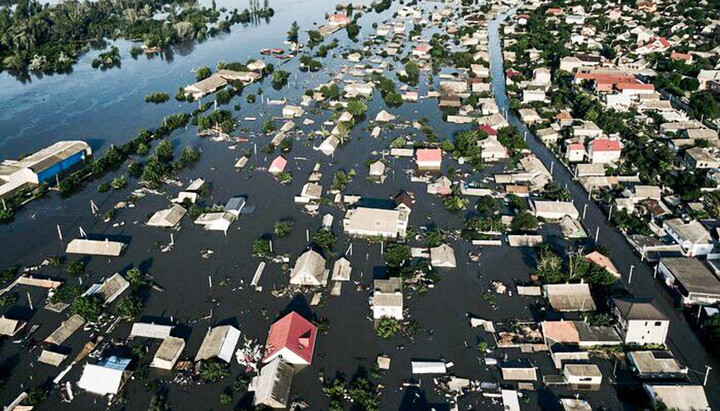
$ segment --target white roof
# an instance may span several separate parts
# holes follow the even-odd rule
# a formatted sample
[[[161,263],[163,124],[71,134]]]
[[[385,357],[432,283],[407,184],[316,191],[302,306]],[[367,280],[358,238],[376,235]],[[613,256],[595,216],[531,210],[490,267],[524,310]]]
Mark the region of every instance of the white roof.
[[[196,356],[195,361],[211,359],[217,357],[229,363],[240,335],[240,331],[234,327],[225,325],[213,328],[208,331]]]
[[[710,410],[709,404],[703,387],[700,385],[656,385],[644,384],[644,387],[655,401],[662,401],[667,407],[667,409],[681,411],[689,411]]]
[[[145,323],[137,322],[133,324],[130,336],[134,337],[138,337],[151,338],[164,339],[170,336],[170,334],[174,326],[168,325],[162,325],[150,323]]]
[[[101,240],[73,239],[67,246],[66,253],[71,254],[102,255],[100,256],[111,256],[115,257],[120,255],[126,245],[122,242],[110,241],[107,239],[103,241]]]
[[[78,387],[89,392],[100,395],[117,394],[121,387],[123,382],[123,378],[124,370],[92,364],[86,364],[83,370],[83,374],[78,382]]]

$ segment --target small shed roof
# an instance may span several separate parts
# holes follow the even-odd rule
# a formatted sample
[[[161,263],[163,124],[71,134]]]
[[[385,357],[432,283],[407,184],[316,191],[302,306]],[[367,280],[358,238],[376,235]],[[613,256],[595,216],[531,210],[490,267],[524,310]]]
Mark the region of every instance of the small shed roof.
[[[206,360],[214,358],[220,358],[226,362],[230,362],[235,347],[240,336],[240,331],[232,326],[226,325],[215,327],[208,331],[195,358],[195,361]]]
[[[557,311],[594,311],[596,307],[591,294],[588,283],[580,283],[578,284],[551,284],[543,285],[543,289],[553,309]]]
[[[102,256],[109,256],[116,257],[120,255],[126,246],[124,243],[115,241],[104,240],[74,239],[67,246],[66,253],[71,254],[97,255]]]
[[[350,281],[352,269],[350,262],[345,257],[341,257],[334,263],[333,272],[331,277],[333,281]]]
[[[44,341],[48,343],[59,345],[69,338],[73,333],[83,326],[85,321],[80,315],[76,314],[65,321],[61,323],[61,325],[47,337]]]
[[[175,327],[171,325],[164,325],[149,323],[136,322],[133,325],[130,336],[135,337],[139,337],[160,339],[164,339],[170,336],[172,329]]]
[[[43,350],[39,356],[38,361],[45,364],[51,365],[55,367],[59,366],[66,357],[67,359],[67,355],[47,350]]]

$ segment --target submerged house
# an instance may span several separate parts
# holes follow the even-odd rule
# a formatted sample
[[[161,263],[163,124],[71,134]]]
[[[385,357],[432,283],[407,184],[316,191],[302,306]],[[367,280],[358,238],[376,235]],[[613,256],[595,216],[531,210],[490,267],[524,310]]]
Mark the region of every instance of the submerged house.
[[[185,346],[185,339],[169,336],[164,338],[153,359],[150,365],[150,367],[168,370],[172,370],[179,358]]]
[[[177,204],[176,204],[168,209],[159,210],[148,220],[147,225],[154,227],[171,228],[176,227],[180,222],[182,218],[187,212],[185,208]]]
[[[75,314],[67,320],[61,323],[44,341],[44,342],[57,345],[60,345],[72,335],[76,331],[82,327],[85,321],[79,314]]]
[[[3,315],[0,319],[0,336],[9,336],[11,337],[17,334],[24,327],[26,323],[20,320],[7,318]]]
[[[613,310],[618,320],[618,324],[616,327],[623,338],[625,344],[642,346],[647,345],[653,345],[664,346],[669,328],[670,320],[655,307],[650,300],[646,300],[630,298],[613,298],[611,302]]]
[[[288,404],[294,371],[294,367],[285,361],[281,357],[277,357],[262,368],[257,376],[254,376],[250,384],[249,390],[254,392],[253,406],[266,406],[272,408],[286,408]]]
[[[317,327],[296,312],[291,312],[274,323],[270,328],[265,346],[265,354],[262,361],[264,363],[269,363],[279,357],[289,364],[298,365],[311,365],[317,334]]]
[[[585,311],[594,311],[596,307],[591,294],[588,283],[580,283],[578,284],[549,284],[543,285],[543,291],[550,304],[555,311],[562,312]]]
[[[78,387],[93,394],[102,395],[114,395],[118,393],[130,377],[131,372],[127,369],[132,359],[127,358],[121,358],[114,356],[108,358],[100,361],[96,364],[87,364],[84,366],[83,373],[78,383]]]
[[[118,241],[110,241],[109,239],[101,240],[78,239],[74,239],[66,246],[66,254],[77,254],[103,256],[114,257],[118,257],[126,247],[126,244]]]
[[[235,348],[240,336],[240,332],[237,328],[227,325],[215,327],[209,330],[204,339],[199,350],[196,355],[195,361],[208,360],[214,358],[218,358],[226,362],[230,362],[234,353]]]
[[[327,284],[329,272],[325,267],[326,259],[315,250],[309,249],[299,256],[294,266],[290,273],[290,284],[301,286],[323,286]]]
[[[405,237],[407,230],[410,215],[413,205],[413,199],[405,192],[403,191],[394,197],[396,207],[393,209],[371,208],[367,207],[359,207],[348,210],[343,221],[344,230],[347,234],[355,236],[366,237],[401,238]]]
[[[398,277],[392,277],[386,280],[380,279],[375,279],[373,285],[373,293],[371,303],[373,314],[373,318],[376,320],[383,318],[393,318],[399,320],[404,319],[403,308],[402,279]]]

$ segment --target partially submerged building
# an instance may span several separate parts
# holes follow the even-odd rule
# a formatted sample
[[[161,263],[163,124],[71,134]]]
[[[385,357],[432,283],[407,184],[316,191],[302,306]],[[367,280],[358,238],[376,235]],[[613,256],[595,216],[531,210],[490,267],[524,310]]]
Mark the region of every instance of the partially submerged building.
[[[129,358],[121,358],[113,356],[100,361],[96,364],[86,364],[83,370],[83,374],[78,382],[78,387],[93,394],[102,395],[114,395],[118,393],[130,376],[131,372],[127,369],[131,361]]]
[[[627,353],[627,358],[634,372],[642,379],[682,379],[688,377],[688,368],[680,365],[670,351],[632,351]]]
[[[130,283],[123,276],[118,273],[116,273],[99,284],[94,284],[86,291],[85,295],[95,295],[101,299],[104,304],[110,304],[122,294],[126,290],[130,287]]]
[[[310,365],[312,361],[317,333],[317,326],[316,326],[295,312],[291,312],[274,323],[270,328],[265,346],[265,354],[263,358],[263,363],[269,363],[279,357],[289,364],[298,365]]]
[[[434,267],[455,268],[456,266],[456,260],[454,250],[450,245],[446,244],[442,244],[438,246],[430,248],[431,265]]]
[[[26,322],[20,320],[8,318],[3,315],[0,319],[0,336],[7,336],[11,337],[17,334],[26,324]]]
[[[660,403],[664,405],[666,409],[680,411],[711,411],[703,386],[699,385],[661,384],[643,384],[643,388],[648,394],[654,403]]]
[[[549,284],[543,285],[543,291],[550,304],[555,311],[563,312],[582,311],[594,311],[596,307],[591,294],[588,283],[579,283],[577,284]]]
[[[309,249],[299,256],[294,266],[290,273],[290,284],[302,286],[323,286],[327,284],[329,270],[325,269],[326,260],[322,255],[313,249]]]
[[[74,239],[66,246],[66,254],[76,254],[102,256],[114,257],[118,257],[126,247],[126,244],[118,241],[110,241],[109,239],[101,240],[78,239]]]
[[[406,234],[408,226],[410,214],[412,210],[413,200],[408,194],[403,191],[395,197],[396,208],[389,209],[362,207],[358,207],[348,210],[343,221],[344,231],[350,235],[364,237],[404,238]]]
[[[670,322],[670,320],[655,307],[650,300],[637,299],[633,298],[615,298],[611,300],[614,313],[618,319],[618,323],[616,327],[619,333],[623,338],[625,344],[642,346],[647,345],[657,345],[661,346],[665,344]]]
[[[227,325],[215,327],[209,330],[204,339],[199,350],[196,355],[195,361],[207,360],[215,358],[218,358],[226,362],[230,362],[241,333],[237,328]]]
[[[253,377],[250,385],[249,390],[254,392],[253,405],[257,407],[263,405],[272,408],[287,408],[294,372],[294,367],[279,357],[277,357],[261,368],[258,376]]]
[[[172,370],[181,355],[186,343],[185,343],[184,339],[175,337],[167,336],[169,337],[164,338],[155,355],[150,365],[150,367],[168,370]]]
[[[180,205],[176,204],[167,209],[160,210],[153,214],[148,221],[146,225],[154,227],[171,228],[176,227],[180,222],[182,218],[188,211]]]
[[[720,302],[720,281],[713,271],[703,262],[694,258],[684,258],[662,258],[658,266],[658,272],[668,286],[674,288],[683,305],[712,305]]]
[[[404,319],[403,308],[402,279],[398,277],[393,277],[386,279],[375,279],[373,283],[373,294],[371,300],[371,304],[373,312],[373,318],[376,320],[383,318],[393,318],[399,320]]]
[[[65,341],[76,331],[82,327],[85,321],[79,314],[75,314],[67,320],[62,322],[44,341],[44,342],[57,345],[61,345]]]
[[[16,193],[21,190],[38,186],[39,184],[53,180],[62,173],[72,168],[83,161],[93,153],[90,146],[83,141],[60,141],[20,160],[5,160],[0,163],[0,198],[4,198]]]

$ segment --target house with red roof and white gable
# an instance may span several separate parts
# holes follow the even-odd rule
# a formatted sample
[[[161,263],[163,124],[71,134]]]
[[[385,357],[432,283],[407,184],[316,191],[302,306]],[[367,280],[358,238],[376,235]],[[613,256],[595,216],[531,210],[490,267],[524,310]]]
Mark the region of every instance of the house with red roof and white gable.
[[[265,347],[265,353],[262,363],[268,363],[277,357],[280,357],[287,362],[294,365],[311,365],[317,334],[317,327],[313,324],[295,312],[291,312],[274,323],[270,328]]]
[[[590,142],[588,150],[588,157],[591,163],[599,163],[604,164],[620,160],[622,148],[619,141],[615,139],[602,138],[598,138]]]
[[[346,14],[342,13],[339,13],[331,15],[328,18],[329,24],[332,26],[345,26],[349,24],[350,23],[350,19],[349,18]]]

